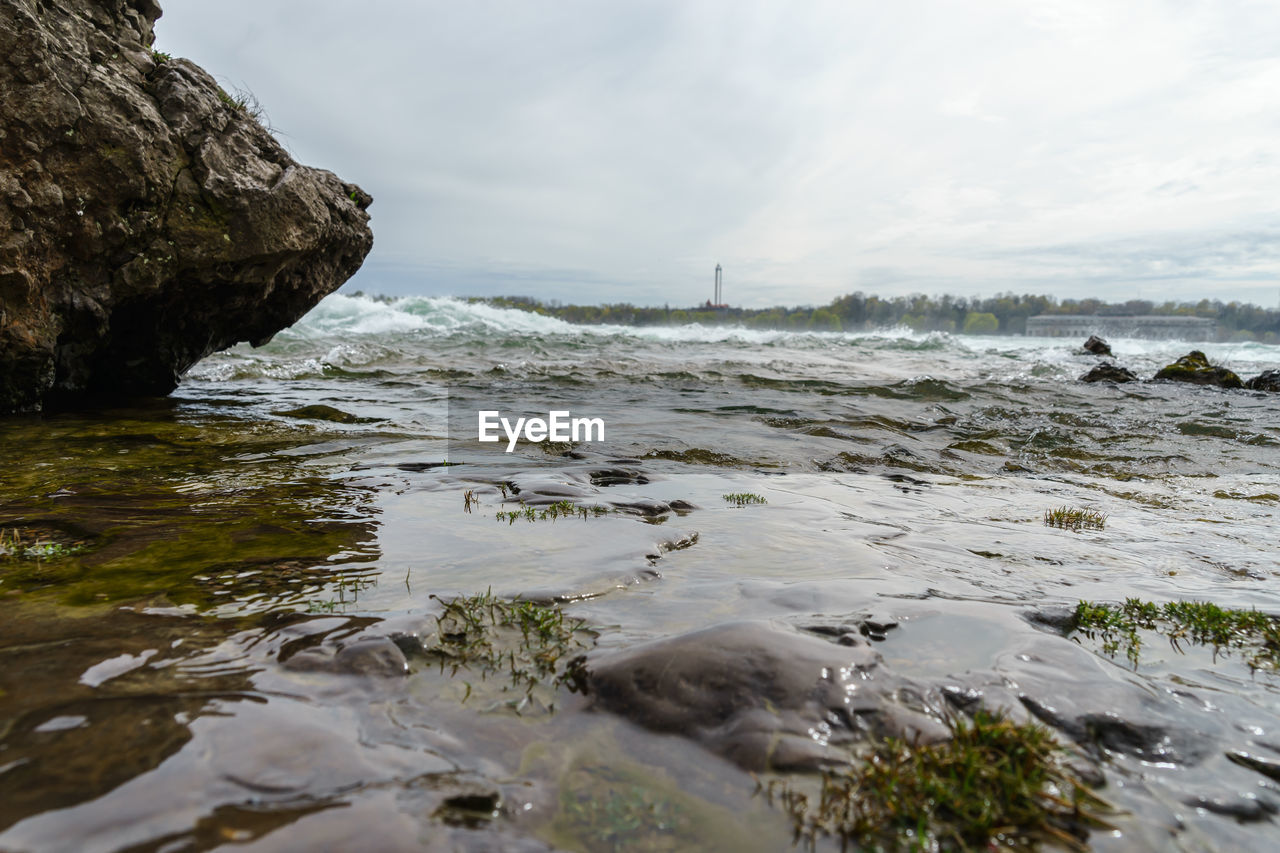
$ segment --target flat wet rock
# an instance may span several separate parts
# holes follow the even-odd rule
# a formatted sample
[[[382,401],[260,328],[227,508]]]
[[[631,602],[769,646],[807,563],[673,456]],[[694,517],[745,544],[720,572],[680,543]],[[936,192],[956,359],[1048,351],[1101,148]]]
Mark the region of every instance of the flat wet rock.
[[[849,762],[848,752],[841,749],[870,734],[927,742],[946,737],[946,729],[935,716],[938,699],[884,670],[880,656],[861,635],[846,631],[835,643],[772,622],[742,622],[725,624],[590,659],[588,689],[595,707],[615,713],[651,730],[687,735],[746,769],[815,769]]]

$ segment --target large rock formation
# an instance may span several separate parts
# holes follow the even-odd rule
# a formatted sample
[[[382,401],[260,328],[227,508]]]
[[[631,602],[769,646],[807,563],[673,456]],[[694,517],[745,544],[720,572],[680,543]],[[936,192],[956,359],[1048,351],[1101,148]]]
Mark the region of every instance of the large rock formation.
[[[198,359],[241,341],[263,344],[355,273],[372,246],[367,193],[327,172],[298,165],[259,122],[251,105],[223,91],[211,76],[190,62],[152,52],[153,25],[161,10],[150,0],[0,0],[0,413],[134,394],[165,394]]]

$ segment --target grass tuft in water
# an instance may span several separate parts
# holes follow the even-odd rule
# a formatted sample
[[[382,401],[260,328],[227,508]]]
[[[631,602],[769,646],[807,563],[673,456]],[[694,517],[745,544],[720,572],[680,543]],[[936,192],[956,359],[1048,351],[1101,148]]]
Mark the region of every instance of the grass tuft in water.
[[[431,596],[442,605],[434,643],[425,647],[426,654],[438,658],[442,672],[448,666],[453,677],[461,670],[478,671],[483,680],[495,675],[510,683],[502,686],[503,691],[513,689],[522,692],[526,701],[541,683],[556,687],[563,683],[576,690],[582,677],[581,658],[573,656],[575,652],[588,646],[587,639],[594,636],[583,621],[565,616],[561,608],[519,600],[504,600],[489,592],[447,600]],[[512,705],[519,711],[525,700],[516,700]]]
[[[1166,636],[1174,648],[1180,652],[1185,642],[1213,647],[1215,661],[1219,652],[1239,650],[1251,669],[1280,668],[1280,619],[1259,611],[1223,608],[1210,602],[1181,601],[1158,604],[1130,597],[1120,606],[1079,601],[1075,614],[1076,631],[1091,639],[1102,639],[1102,652],[1113,656],[1121,650],[1136,669],[1142,642],[1139,630],[1149,630]]]
[[[0,529],[0,560],[50,560],[71,556],[85,550],[83,545],[61,543],[24,535],[16,528]]]
[[[884,849],[959,850],[1007,848],[1028,850],[1044,842],[1082,851],[1089,826],[1106,826],[1098,815],[1107,808],[1060,760],[1064,750],[1047,728],[1033,723],[1019,724],[998,715],[980,711],[971,718],[951,719],[952,739],[938,744],[921,745],[890,738],[877,743],[867,759],[845,770],[824,773],[819,791],[804,792],[792,780],[774,780],[762,787],[771,802],[779,804],[791,815],[796,840],[813,850],[821,838],[837,838],[843,847]]]
[[[562,500],[540,509],[521,503],[520,508],[513,510],[498,511],[495,517],[499,522],[505,521],[510,525],[521,519],[531,522],[536,521],[554,521],[560,518],[578,517],[582,519],[587,519],[594,516],[606,515],[611,512],[610,508],[598,505],[588,506],[579,506],[568,500]]]
[[[1108,516],[1101,512],[1063,506],[1059,508],[1046,511],[1044,515],[1044,523],[1048,526],[1077,531],[1085,529],[1103,529]]]
[[[722,496],[723,500],[739,507],[755,504],[767,504],[767,500],[763,496],[752,493],[730,493]]]

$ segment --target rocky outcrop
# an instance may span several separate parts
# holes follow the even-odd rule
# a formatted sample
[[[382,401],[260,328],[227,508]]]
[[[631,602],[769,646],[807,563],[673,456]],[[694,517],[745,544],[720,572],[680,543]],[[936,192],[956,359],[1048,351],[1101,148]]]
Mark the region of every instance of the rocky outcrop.
[[[207,354],[245,340],[260,346],[356,272],[373,244],[367,216],[370,196],[331,173],[298,165],[256,118],[251,104],[222,90],[211,76],[190,62],[152,52],[153,25],[161,10],[152,0],[2,0],[0,15],[0,412],[29,411],[91,399],[169,393],[185,370]]]
[[[1245,387],[1251,390],[1256,390],[1272,392],[1280,392],[1280,370],[1266,370],[1257,376],[1251,378],[1245,383]]]
[[[1243,383],[1235,373],[1223,367],[1211,365],[1203,351],[1192,351],[1172,364],[1166,366],[1156,373],[1153,379],[1186,382],[1203,385],[1210,385],[1230,389],[1244,388]]]
[[[1083,351],[1090,354],[1109,357],[1113,356],[1112,350],[1107,342],[1103,339],[1095,335],[1091,335],[1083,345]]]
[[[1108,362],[1103,362],[1079,377],[1079,381],[1090,383],[1103,381],[1117,383],[1139,381],[1139,377],[1127,368]]]

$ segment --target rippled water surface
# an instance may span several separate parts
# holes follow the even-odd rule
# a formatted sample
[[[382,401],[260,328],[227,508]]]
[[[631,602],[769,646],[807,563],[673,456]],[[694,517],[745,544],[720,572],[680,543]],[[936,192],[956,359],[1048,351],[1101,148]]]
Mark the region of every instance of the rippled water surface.
[[[1230,656],[1149,637],[1137,667],[1064,629],[1058,615],[1082,600],[1203,600],[1280,615],[1274,520],[1280,497],[1280,397],[1174,384],[1084,385],[1075,379],[1095,362],[1071,341],[897,334],[809,334],[701,328],[572,327],[547,318],[442,299],[373,300],[335,295],[264,349],[237,348],[198,365],[171,398],[107,411],[0,420],[0,522],[10,543],[0,565],[0,850],[412,849],[789,850],[791,822],[761,797],[739,754],[716,747],[724,732],[655,733],[561,685],[525,693],[425,655],[444,601],[478,592],[555,604],[590,628],[579,642],[588,664],[648,643],[741,621],[810,638],[845,620],[872,636],[878,677],[926,695],[983,695],[1048,724],[1101,770],[1116,829],[1089,837],[1096,849],[1271,849],[1280,797],[1280,677]],[[495,450],[457,427],[478,408],[567,408],[607,422],[605,442]],[[1186,343],[1115,340],[1116,360],[1146,377],[1192,347]],[[1244,377],[1280,365],[1280,347],[1227,343],[1203,348]],[[1105,528],[1074,533],[1044,525],[1044,511],[1064,505],[1106,513]],[[498,515],[565,500],[601,511],[535,521]],[[753,492],[768,502],[737,507],[722,496]]]

